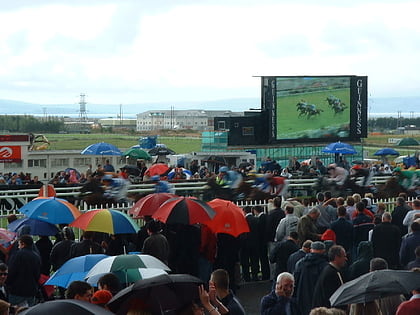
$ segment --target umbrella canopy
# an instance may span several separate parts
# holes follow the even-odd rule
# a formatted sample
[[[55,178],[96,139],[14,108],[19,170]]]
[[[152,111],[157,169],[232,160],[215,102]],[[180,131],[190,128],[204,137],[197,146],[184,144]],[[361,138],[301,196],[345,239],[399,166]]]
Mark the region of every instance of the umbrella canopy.
[[[43,302],[36,305],[24,311],[19,313],[25,315],[42,315],[49,314],[72,315],[108,315],[115,314],[100,306],[84,301],[72,299],[61,299],[59,300],[55,300]]]
[[[175,151],[172,150],[164,146],[156,146],[148,151],[149,154],[153,156],[158,156],[171,155],[176,154]]]
[[[149,311],[153,314],[162,314],[167,311],[179,309],[189,304],[194,300],[199,298],[198,291],[198,286],[203,284],[202,280],[193,276],[185,274],[172,274],[170,275],[162,275],[137,281],[132,285],[120,291],[109,301],[107,305],[109,309],[117,314],[126,314],[132,305],[136,305],[141,310]]]
[[[158,259],[150,255],[135,255],[130,254],[126,255],[111,256],[101,260],[95,265],[91,269],[86,275],[85,279],[88,279],[94,277],[91,281],[97,280],[99,276],[97,275],[102,275],[106,273],[119,273],[122,278],[127,280],[122,281],[127,284],[129,277],[134,278],[139,268],[151,268],[163,270],[170,271],[170,268]]]
[[[26,217],[16,220],[12,222],[8,225],[7,229],[14,232],[18,232],[21,228],[26,227],[30,230],[24,234],[34,235],[45,236],[53,236],[58,234],[59,232],[58,228],[54,225],[50,223],[43,221]]]
[[[122,153],[122,155],[130,158],[137,159],[151,160],[151,157],[149,153],[139,148],[131,148],[126,151]]]
[[[165,270],[156,268],[132,268],[134,269],[129,269],[122,271],[116,271],[112,273],[117,276],[120,282],[126,284],[130,284],[142,279],[146,279],[167,273]],[[86,276],[84,280],[93,286],[97,288],[98,279],[108,273],[100,273],[95,275],[87,277]]]
[[[393,155],[399,155],[399,152],[394,149],[390,148],[383,148],[379,150],[374,153],[374,155],[378,156]]]
[[[334,142],[336,143],[331,143],[322,149],[322,152],[326,153],[341,154],[356,154],[357,152],[352,145],[342,142]]]
[[[349,304],[353,304],[369,302],[379,298],[400,294],[407,294],[411,292],[411,290],[416,289],[420,286],[420,273],[409,271],[384,269],[370,272],[359,277],[340,286],[333,294],[330,298],[331,305],[333,306]]]
[[[236,237],[243,233],[250,232],[248,223],[245,218],[243,210],[235,204],[233,202],[221,199],[215,199],[207,203],[217,212],[215,216],[212,220],[207,222],[206,225],[215,233],[222,233],[229,234]]]
[[[91,231],[102,232],[112,234],[132,234],[138,232],[139,228],[135,221],[126,214],[118,210],[106,209],[98,209],[94,210],[91,210],[84,213],[75,220],[69,226],[77,227],[83,230],[87,231]]]
[[[216,213],[208,204],[201,200],[190,197],[178,197],[172,198],[164,202],[152,216],[155,219],[168,224],[188,224],[205,223],[210,220],[213,219]]]
[[[227,163],[226,159],[222,156],[219,156],[213,155],[208,157],[203,161],[212,163],[217,164],[227,165]]]
[[[12,242],[15,238],[16,237],[16,233],[12,231],[2,228],[0,228],[0,246],[4,248],[4,249],[8,249],[12,244]]]
[[[90,254],[73,258],[64,263],[47,281],[44,285],[55,285],[60,287],[67,288],[70,283],[77,280],[83,281],[85,279],[86,275],[91,268],[98,262],[103,259],[109,257],[109,256],[102,254]]]
[[[63,199],[59,199],[54,197],[38,197],[29,202],[18,210],[26,216],[30,218],[36,219],[47,222],[52,224],[69,223],[73,222],[75,219],[81,215],[81,213],[76,206]]]
[[[420,145],[420,144],[416,139],[408,137],[409,138],[404,138],[399,141],[396,145],[399,146],[415,146]]]
[[[107,155],[111,156],[116,155],[114,156],[119,156],[121,155],[121,151],[115,146],[111,144],[105,142],[101,142],[99,143],[91,144],[83,150],[81,152],[82,155]]]
[[[177,197],[177,195],[169,193],[154,193],[145,196],[137,201],[129,211],[129,214],[133,216],[135,219],[143,217],[148,215],[152,215],[166,200]]]
[[[163,163],[156,163],[151,166],[146,170],[145,175],[151,177],[157,175],[162,175],[166,173],[170,170],[170,167],[167,165]]]

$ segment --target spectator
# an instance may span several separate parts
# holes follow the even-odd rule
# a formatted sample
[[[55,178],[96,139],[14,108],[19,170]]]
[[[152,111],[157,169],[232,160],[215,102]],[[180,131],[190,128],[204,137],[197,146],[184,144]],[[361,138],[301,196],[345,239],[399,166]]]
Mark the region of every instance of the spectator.
[[[74,281],[72,282],[71,282],[66,291],[66,299],[73,299],[80,300],[88,302],[91,302],[91,300],[93,293],[93,289],[89,283],[82,281]]]
[[[298,243],[298,236],[297,232],[291,232],[287,239],[281,241],[276,243],[275,247],[270,251],[269,255],[269,259],[271,263],[275,264],[274,276],[275,280],[279,274],[283,272],[287,271],[287,262],[290,255],[299,250]]]
[[[101,290],[105,290],[110,291],[113,296],[118,293],[121,289],[121,285],[119,280],[117,276],[112,273],[106,273],[99,278],[98,283],[98,289]]]
[[[213,305],[218,308],[221,313],[226,314],[222,310],[226,307],[226,312],[231,315],[245,315],[245,311],[243,307],[231,290],[229,290],[229,275],[227,271],[222,269],[218,269],[213,271],[210,278],[209,287],[210,300]]]
[[[397,310],[396,315],[409,315],[418,314],[418,312],[420,308],[420,287],[419,287],[414,290],[412,290],[412,296],[409,301],[404,301],[406,302],[401,303]],[[416,270],[415,270],[414,272],[420,272]]]
[[[308,254],[310,251],[312,242],[311,240],[307,240],[303,243],[302,248],[290,255],[287,262],[287,271],[292,274],[294,273],[295,267],[298,261]]]
[[[420,245],[420,220],[418,219],[411,224],[411,227],[412,233],[410,234],[402,240],[400,251],[400,262],[404,269],[405,268],[406,268],[408,263],[416,258],[415,255],[415,248]]]
[[[85,231],[82,236],[82,240],[73,244],[72,245],[70,249],[70,258],[77,257],[89,254],[103,254],[103,250],[101,246],[96,242],[94,240],[95,232],[89,231]]]
[[[349,266],[349,280],[352,280],[368,272],[369,272],[370,265],[370,261],[373,257],[373,248],[371,243],[367,241],[361,241],[357,249],[357,254],[356,258],[353,263]]]
[[[34,245],[32,237],[28,235],[21,235],[18,240],[18,246],[19,250],[10,258],[9,265],[9,272],[7,282],[9,289],[9,302],[13,305],[22,305],[26,304],[29,306],[35,305],[35,298],[39,289],[38,281],[40,276],[41,261],[39,255],[33,251],[33,245]]]
[[[399,253],[401,242],[400,230],[396,226],[391,223],[392,217],[389,212],[385,212],[382,216],[382,222],[373,228],[372,237],[372,243],[373,247],[374,257],[378,257],[382,258],[386,260],[388,265],[392,269],[398,269],[399,265]]]
[[[297,229],[298,234],[300,243],[302,243],[306,240],[311,239],[309,240],[315,241],[320,240],[321,234],[319,234],[316,226],[316,222],[320,215],[320,211],[318,208],[314,207],[314,208],[310,209],[308,213],[300,218],[298,222]]]
[[[297,302],[293,297],[294,285],[294,278],[292,274],[285,272],[278,275],[274,290],[269,294],[263,297],[261,301],[261,315],[293,314],[300,314],[299,308]]]
[[[252,213],[251,207],[247,206],[243,208],[245,214],[245,218],[251,231],[242,235],[243,239],[243,244],[240,251],[240,258],[242,270],[243,277],[246,282],[251,281],[256,281],[258,278],[259,267],[258,254],[258,220]]]
[[[417,246],[415,250],[415,254],[416,258],[408,263],[407,268],[408,270],[412,270],[414,268],[420,268],[420,245],[418,246]],[[1,273],[1,268],[0,271]]]
[[[6,285],[6,281],[8,276],[8,266],[4,263],[0,263],[0,300],[8,301],[9,299],[8,294],[8,289]]]
[[[91,303],[105,308],[107,309],[106,304],[112,299],[112,295],[110,291],[106,290],[98,290],[92,295],[91,302]]]
[[[253,214],[257,217],[258,221],[258,245],[259,259],[262,276],[262,280],[266,280],[270,279],[270,272],[268,258],[268,253],[266,233],[266,225],[267,227],[266,219],[267,215],[265,214],[262,206],[253,206]]]
[[[411,233],[411,229],[410,226],[414,220],[416,216],[416,215],[420,215],[420,201],[419,199],[415,199],[412,203],[413,206],[413,210],[408,211],[406,215],[403,220],[403,225],[408,227],[408,233]]]
[[[157,258],[167,265],[168,265],[169,249],[169,245],[168,241],[165,236],[161,233],[162,229],[159,221],[151,220],[147,226],[147,231],[149,236],[144,242],[142,253],[144,254],[148,254]]]
[[[297,231],[297,227],[299,219],[294,213],[294,207],[291,205],[287,205],[285,208],[286,212],[286,216],[280,220],[276,230],[275,239],[276,242],[279,242],[287,238],[288,234],[289,236],[291,232],[293,232]]]
[[[353,221],[353,248],[356,249],[361,241],[368,241],[368,236],[369,232],[373,227],[373,218],[365,214],[367,210],[363,202],[359,202],[356,204],[357,214]]]
[[[399,227],[401,233],[401,237],[402,236],[408,233],[408,228],[407,226],[403,224],[404,218],[405,218],[407,214],[411,209],[406,203],[404,197],[398,197],[396,202],[396,206],[393,211],[392,214],[392,219],[391,223]]]
[[[331,223],[331,230],[335,231],[336,239],[336,244],[343,246],[348,254],[350,254],[352,250],[353,236],[353,226],[352,222],[346,219],[347,211],[344,206],[338,206],[337,211],[338,219]]]
[[[106,159],[105,164],[103,167],[103,171],[105,172],[109,172],[114,173],[115,171],[115,169],[113,165],[111,164],[109,159]]]

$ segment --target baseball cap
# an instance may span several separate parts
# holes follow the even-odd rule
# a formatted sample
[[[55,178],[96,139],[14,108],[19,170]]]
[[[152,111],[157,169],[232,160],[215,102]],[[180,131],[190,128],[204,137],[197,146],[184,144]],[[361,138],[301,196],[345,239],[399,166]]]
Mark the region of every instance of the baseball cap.
[[[112,298],[112,294],[107,290],[97,290],[93,295],[91,301],[94,304],[100,305],[104,305],[108,303],[111,299]]]

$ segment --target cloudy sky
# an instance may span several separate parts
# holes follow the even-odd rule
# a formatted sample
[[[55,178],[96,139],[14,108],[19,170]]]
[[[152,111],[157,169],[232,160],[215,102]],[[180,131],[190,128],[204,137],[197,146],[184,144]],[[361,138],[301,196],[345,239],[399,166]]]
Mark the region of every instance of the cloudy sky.
[[[86,93],[89,102],[99,104],[130,104],[150,102],[193,101],[256,97],[260,97],[259,75],[318,75],[341,74],[367,75],[369,79],[369,93],[371,97],[397,97],[420,96],[420,29],[418,25],[419,1],[354,0],[350,1],[246,0],[17,0],[0,2],[0,98],[42,104],[77,103],[79,93]]]

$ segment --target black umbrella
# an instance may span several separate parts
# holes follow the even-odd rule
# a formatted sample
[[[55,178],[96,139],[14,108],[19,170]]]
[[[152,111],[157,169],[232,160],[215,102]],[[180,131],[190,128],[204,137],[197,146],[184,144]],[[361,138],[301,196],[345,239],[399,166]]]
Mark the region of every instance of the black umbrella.
[[[133,165],[126,165],[121,168],[121,169],[125,169],[129,175],[138,176],[140,176],[141,172],[139,168],[137,166]]]
[[[330,298],[331,305],[333,306],[351,304],[365,303],[384,297],[401,294],[409,294],[412,290],[420,288],[420,273],[411,271],[395,270],[386,269],[370,272],[359,277],[340,286],[333,294]]]
[[[104,308],[88,302],[79,300],[71,299],[63,299],[59,300],[56,300],[40,303],[18,314],[27,315],[42,315],[49,314],[72,315],[107,315],[114,314]]]
[[[161,146],[157,146],[157,147],[152,148],[148,153],[153,156],[166,155],[171,155],[176,154],[175,151],[172,150],[166,147]]]
[[[166,311],[179,309],[189,304],[194,300],[199,298],[198,291],[198,286],[203,284],[202,280],[193,276],[185,274],[175,274],[169,275],[165,274],[150,278],[139,280],[130,286],[120,291],[111,299],[107,305],[109,309],[117,314],[126,314],[131,307],[135,307],[138,309],[149,311],[153,314],[164,314]]]
[[[208,162],[216,164],[220,164],[227,165],[227,163],[226,159],[222,156],[218,156],[212,155],[214,156],[209,156],[208,158],[203,161]]]

